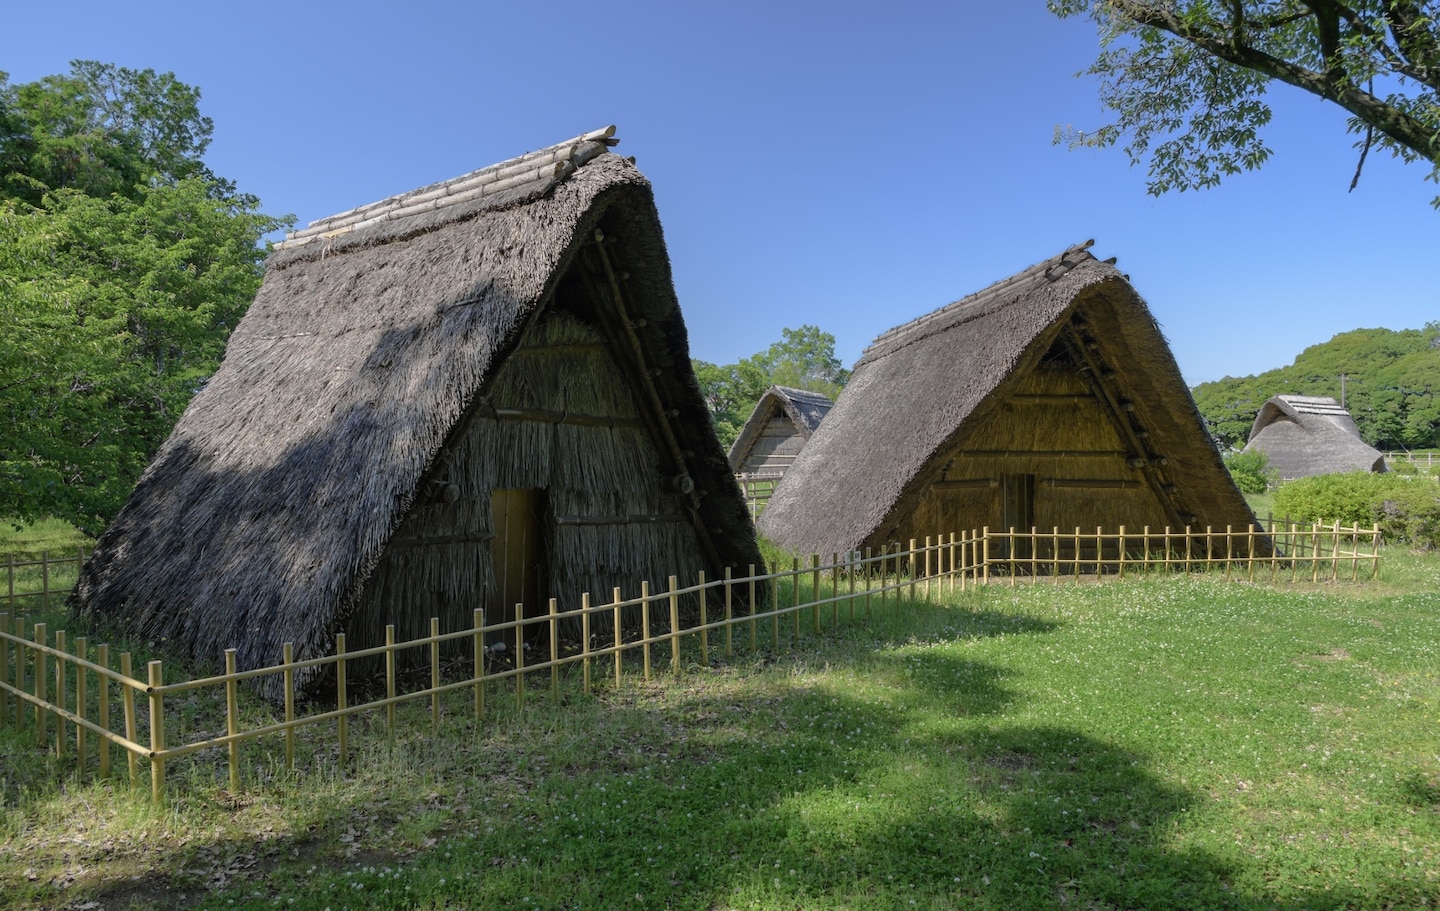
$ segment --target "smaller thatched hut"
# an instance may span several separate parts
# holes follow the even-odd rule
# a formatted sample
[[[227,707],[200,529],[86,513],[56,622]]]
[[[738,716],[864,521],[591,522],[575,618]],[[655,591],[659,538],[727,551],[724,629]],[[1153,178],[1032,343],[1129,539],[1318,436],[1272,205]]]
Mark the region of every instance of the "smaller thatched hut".
[[[288,641],[301,659],[326,654],[342,630],[352,650],[382,644],[388,623],[402,640],[425,636],[432,616],[448,631],[465,628],[477,607],[499,622],[519,604],[533,617],[553,598],[571,610],[587,591],[606,599],[616,585],[630,598],[642,582],[761,563],[750,520],[695,378],[651,186],[630,161],[611,152],[613,126],[449,180],[322,220],[276,245],[255,303],[233,331],[220,369],[191,403],[84,568],[73,600],[78,611],[207,661],[234,646],[242,669],[273,665]]]
[[[1384,456],[1379,451],[1365,443],[1351,414],[1335,398],[1292,395],[1277,395],[1270,398],[1260,410],[1252,426],[1245,452],[1260,451],[1266,454],[1269,466],[1284,480],[1323,474],[1357,471],[1385,472]]]
[[[759,531],[780,545],[804,553],[840,553],[975,529],[1085,528],[1248,528],[1255,519],[1220,458],[1162,334],[1145,304],[1112,262],[1096,260],[1086,242],[990,287],[880,335],[857,363],[845,391],[780,482],[759,520]]]
[[[744,478],[775,481],[780,479],[834,404],[827,396],[814,392],[776,385],[769,388],[757,404],[729,451],[729,460],[733,471]]]

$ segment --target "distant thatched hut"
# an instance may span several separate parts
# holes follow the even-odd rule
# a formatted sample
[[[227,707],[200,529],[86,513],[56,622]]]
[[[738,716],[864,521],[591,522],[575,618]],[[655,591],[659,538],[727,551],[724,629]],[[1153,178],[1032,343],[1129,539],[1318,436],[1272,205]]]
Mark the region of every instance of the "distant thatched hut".
[[[690,365],[686,335],[650,185],[629,160],[608,153],[613,127],[315,223],[276,246],[254,305],[232,334],[222,366],[184,414],[84,569],[74,600],[78,610],[209,659],[234,646],[243,668],[275,663],[286,641],[303,657],[326,653],[341,630],[352,649],[380,643],[389,622],[402,638],[424,635],[433,615],[448,629],[464,628],[478,606],[497,621],[517,602],[533,614],[552,596],[572,609],[586,590],[605,600],[615,585],[634,597],[638,581],[760,563],[751,525]]]
[[[1385,472],[1384,455],[1364,442],[1350,413],[1335,398],[1291,395],[1275,395],[1259,410],[1244,451],[1260,451],[1266,454],[1269,465],[1283,480],[1322,474],[1356,471]]]
[[[977,529],[1128,528],[1249,527],[1254,517],[1228,474],[1153,317],[1120,271],[1090,255],[1087,243],[880,336],[862,355],[842,396],[788,471],[759,520],[760,531],[783,546],[806,553],[844,552],[928,535]]]
[[[769,388],[759,401],[730,449],[729,460],[733,471],[748,478],[779,480],[834,404],[829,398],[819,393],[777,385]]]

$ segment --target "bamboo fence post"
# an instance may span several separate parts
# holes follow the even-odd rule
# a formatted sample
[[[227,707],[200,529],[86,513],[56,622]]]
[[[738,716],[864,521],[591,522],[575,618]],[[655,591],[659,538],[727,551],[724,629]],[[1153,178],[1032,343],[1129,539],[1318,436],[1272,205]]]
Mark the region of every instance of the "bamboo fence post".
[[[615,686],[617,690],[622,686],[622,644],[621,607],[622,595],[621,588],[617,586],[613,590],[613,628],[615,644],[614,661],[614,676]]]
[[[42,578],[42,609],[48,612],[50,609],[49,563],[47,550],[41,550],[41,556]]]
[[[1032,584],[1038,581],[1039,552],[1038,547],[1039,538],[1038,527],[1033,525],[1030,528],[1029,538],[1030,558],[1030,580]]]
[[[1122,523],[1118,528],[1118,547],[1119,551],[1118,574],[1120,580],[1124,578],[1126,562],[1126,526]]]
[[[912,602],[916,600],[919,573],[916,561],[917,542],[915,538],[910,538],[908,550],[906,554],[907,566],[909,574],[909,592],[908,599]]]
[[[1352,570],[1352,582],[1358,580],[1358,562],[1359,552],[1358,547],[1359,533],[1358,524],[1350,529],[1350,534]]]
[[[1290,522],[1289,527],[1289,536],[1291,543],[1291,566],[1292,570],[1291,583],[1297,581],[1299,576],[1299,557],[1303,556],[1303,543],[1296,523]]]
[[[339,750],[338,759],[342,769],[348,765],[348,690],[347,641],[344,631],[336,634],[337,713],[337,737]]]
[[[698,576],[700,617],[700,640],[702,653],[701,664],[704,668],[709,666],[708,653],[708,624],[706,579],[704,571],[699,571]]]
[[[67,706],[67,676],[65,659],[57,654],[54,666],[54,685],[55,703],[62,711]],[[53,712],[56,731],[55,754],[57,759],[65,756],[65,744],[67,736],[66,725],[63,715]],[[60,630],[55,633],[55,649],[63,654],[66,649],[66,631]]]
[[[980,580],[988,584],[989,578],[990,559],[989,550],[989,526],[982,526],[982,553],[981,558],[982,578]]]
[[[284,700],[284,709],[286,726],[285,733],[285,766],[287,771],[293,770],[294,758],[294,729],[291,725],[295,718],[294,677],[293,664],[294,660],[293,643],[287,642],[282,645]]]
[[[932,537],[928,535],[924,539],[924,567],[925,579],[924,596],[927,603],[931,600],[932,588],[931,547]]]
[[[591,600],[589,591],[582,593],[581,604],[582,636],[582,686],[583,692],[587,697],[592,691],[591,673],[592,667],[592,661],[590,653],[591,629]]]
[[[9,553],[7,557],[8,600],[8,607],[12,613],[16,610],[14,553]]]
[[[1225,566],[1224,581],[1230,582],[1232,573],[1231,564],[1233,556],[1232,538],[1233,532],[1233,526],[1227,523],[1225,534],[1226,547],[1225,550]]]
[[[121,689],[126,739],[133,743],[137,742],[137,721],[134,698],[135,689],[127,683]],[[126,752],[129,778],[132,789],[138,782],[137,756],[132,749],[127,748]],[[130,652],[124,652],[120,654],[121,673],[127,680],[133,680],[132,667],[132,657]]]
[[[237,650],[233,648],[224,649],[227,736],[234,738],[239,734],[237,686],[234,676],[237,672]],[[229,783],[232,796],[238,796],[240,787],[239,764],[239,740],[231,739],[227,744]],[[344,741],[342,735],[341,744],[342,756],[344,751]],[[343,643],[343,632],[339,637]]]
[[[525,693],[524,672],[525,659],[524,654],[524,602],[516,602],[515,607],[516,624],[513,628],[515,636],[515,658],[516,704],[517,710],[523,710]]]
[[[558,703],[560,696],[559,648],[558,633],[558,599],[551,597],[548,604],[549,612],[549,630],[551,677],[551,698]]]
[[[97,696],[98,722],[102,729],[109,731],[110,725],[110,695],[109,674],[101,674],[97,682],[99,689]],[[111,749],[109,739],[101,737],[97,744],[99,773],[102,778],[108,778],[110,774]],[[100,643],[97,648],[97,663],[109,671],[110,665],[109,647],[107,643]],[[3,623],[0,623],[0,630],[4,629]]]
[[[7,687],[12,685],[11,662],[11,649],[8,637],[11,633],[11,616],[9,612],[0,612],[0,726],[9,722],[11,717],[10,712],[11,701]]]
[[[1246,552],[1247,568],[1247,581],[1253,584],[1255,569],[1255,523],[1252,522],[1247,525],[1247,548]]]
[[[83,721],[89,721],[87,713],[88,700],[87,673],[82,663],[88,660],[88,637],[80,636],[75,639],[75,654],[79,660],[75,666],[76,682],[75,694],[76,704],[76,715]],[[77,772],[83,773],[87,757],[87,731],[84,724],[76,724],[75,733]]]
[[[1185,527],[1185,549],[1184,570],[1187,575],[1192,572],[1192,544],[1193,540],[1191,531],[1191,527],[1188,523]]]
[[[46,676],[49,668],[43,649],[47,642],[47,625],[42,622],[34,625],[34,640],[37,647],[34,651],[35,657],[34,661],[35,667],[33,683],[35,696],[38,700],[34,708],[36,728],[36,746],[42,749],[46,749],[49,717],[45,707],[48,703]]]
[[[1380,533],[1378,523],[1373,524],[1372,541],[1372,551],[1373,555],[1372,564],[1372,581],[1378,577],[1378,572],[1380,557]]]
[[[429,624],[430,668],[430,692],[432,735],[438,735],[440,716],[440,644],[439,640],[440,632],[439,617],[432,617]]]
[[[866,547],[864,554],[865,580],[865,598],[864,602],[865,610],[865,617],[867,621],[871,618],[872,598],[873,565],[871,561],[873,556],[873,547]]]
[[[754,564],[748,564],[749,577],[748,586],[750,621],[749,620],[750,648],[751,653],[758,651],[758,622],[755,616],[760,606],[756,600],[756,573]]]
[[[1082,544],[1081,535],[1081,530],[1079,526],[1075,526],[1073,533],[1074,542],[1073,563],[1073,576],[1074,582],[1078,584],[1080,582],[1081,568],[1081,548]]]
[[[812,611],[812,625],[814,634],[818,636],[822,630],[819,590],[820,586],[820,554],[811,554],[812,578],[812,593],[811,597]]]
[[[890,548],[887,543],[881,547],[880,559],[878,564],[880,588],[880,602],[879,607],[882,614],[886,612],[888,585],[888,566]]]
[[[681,668],[681,651],[677,577],[672,575],[668,577],[668,596],[670,620],[671,660],[671,669],[674,674],[679,675]]]
[[[799,577],[799,562],[798,555],[792,555],[792,567],[790,575],[792,590],[792,607],[791,614],[793,619],[794,633],[794,638],[798,638],[800,631],[800,624],[799,609],[801,601]]]
[[[484,632],[485,620],[483,608],[475,608],[472,612],[472,647],[473,651],[472,666],[474,679],[472,695],[474,716],[478,720],[483,718],[485,710],[485,665]]]
[[[165,746],[163,696],[158,690],[163,684],[162,661],[154,660],[148,663],[148,691],[150,710],[150,753],[152,800],[158,804],[164,800],[165,768],[164,747]]]
[[[847,569],[849,596],[848,601],[849,620],[852,625],[856,618],[856,599],[855,594],[857,585],[856,574],[859,550],[852,550],[847,553]]]
[[[725,570],[725,582],[724,586],[725,596],[725,627],[726,633],[725,656],[729,659],[733,653],[733,636],[732,567],[726,565]]]
[[[1058,526],[1052,526],[1051,542],[1052,548],[1052,564],[1051,568],[1052,580],[1052,584],[1058,585],[1060,581],[1060,557],[1059,553],[1060,537]]]
[[[1330,555],[1330,566],[1331,570],[1330,581],[1338,581],[1338,565],[1340,542],[1340,523],[1338,519],[1334,521],[1333,528]]]
[[[645,683],[651,681],[650,601],[649,582],[644,580],[641,584],[642,636],[643,677]]]
[[[385,632],[385,657],[386,691],[387,702],[386,707],[387,733],[389,742],[393,745],[395,734],[395,709],[396,683],[394,650],[395,640],[395,628],[393,624],[387,624]]]
[[[831,571],[832,579],[831,611],[832,615],[832,631],[838,628],[839,614],[839,592],[840,588],[838,575],[839,569],[839,554],[832,551]],[[818,601],[818,571],[815,586]]]

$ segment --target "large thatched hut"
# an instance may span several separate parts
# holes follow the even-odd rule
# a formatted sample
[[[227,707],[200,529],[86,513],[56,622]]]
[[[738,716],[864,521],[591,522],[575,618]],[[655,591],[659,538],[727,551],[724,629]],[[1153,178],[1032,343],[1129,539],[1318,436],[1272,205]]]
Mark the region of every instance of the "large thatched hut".
[[[606,601],[615,585],[634,597],[638,582],[759,563],[752,527],[690,365],[686,335],[650,185],[630,161],[611,153],[612,127],[481,170],[317,222],[276,245],[257,299],[230,339],[222,366],[192,402],[85,567],[74,600],[79,611],[210,660],[235,646],[242,668],[274,664],[289,641],[301,657],[326,653],[342,630],[351,649],[378,644],[390,622],[402,639],[424,635],[433,615],[449,630],[467,627],[477,606],[498,621],[519,602],[532,614],[554,596],[568,610],[588,591]]]
[[[1284,480],[1322,474],[1356,471],[1382,472],[1386,470],[1383,454],[1364,442],[1351,414],[1335,398],[1292,395],[1275,395],[1259,410],[1244,451],[1260,451],[1266,454],[1269,466]]]
[[[769,388],[758,402],[730,449],[729,459],[733,472],[747,478],[779,480],[834,404],[828,397],[820,393],[776,385]]]
[[[1248,527],[1255,519],[1226,470],[1155,321],[1142,300],[1112,263],[1094,259],[1085,243],[878,337],[858,361],[846,389],[778,486],[758,524],[762,533],[788,549],[827,554],[975,529],[1129,528]]]

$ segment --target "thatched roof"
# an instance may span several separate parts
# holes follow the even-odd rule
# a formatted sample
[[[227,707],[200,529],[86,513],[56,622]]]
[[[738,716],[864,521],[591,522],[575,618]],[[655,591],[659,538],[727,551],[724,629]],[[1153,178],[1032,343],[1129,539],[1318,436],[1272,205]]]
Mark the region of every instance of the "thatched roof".
[[[1147,483],[1163,493],[1167,514],[1178,529],[1186,524],[1246,527],[1254,518],[1223,465],[1162,334],[1143,301],[1115,267],[1090,255],[1088,242],[1035,265],[1010,278],[879,336],[858,361],[845,391],[778,486],[758,524],[761,532],[784,547],[808,553],[845,552],[886,536],[889,522],[940,478],[944,469],[933,456],[999,409],[1012,378],[1034,368],[1065,332],[1074,334],[1111,388],[1119,389],[1131,425],[1145,428],[1133,441],[1130,465],[1143,465]]]
[[[610,152],[611,127],[470,174],[315,223],[276,246],[253,307],[232,333],[220,370],[194,399],[85,566],[74,600],[78,610],[208,659],[235,645],[243,667],[275,663],[283,642],[294,642],[300,655],[326,653],[343,620],[354,609],[389,539],[441,466],[447,444],[485,393],[487,382],[568,275],[601,258],[616,266],[599,296],[625,302],[628,320],[595,305],[639,406],[674,481],[688,475],[683,503],[713,570],[761,562],[744,502],[713,429],[689,360],[688,343],[650,185],[631,162]]]
[[[1283,479],[1353,471],[1385,472],[1384,455],[1364,442],[1352,417],[1334,398],[1291,395],[1275,395],[1259,410],[1244,451],[1263,451],[1267,456],[1269,466]]]
[[[808,440],[833,405],[832,400],[820,393],[776,385],[770,387],[757,403],[730,449],[729,458],[732,470],[739,471],[745,456],[751,449],[756,439],[772,419],[783,413],[803,440]]]

